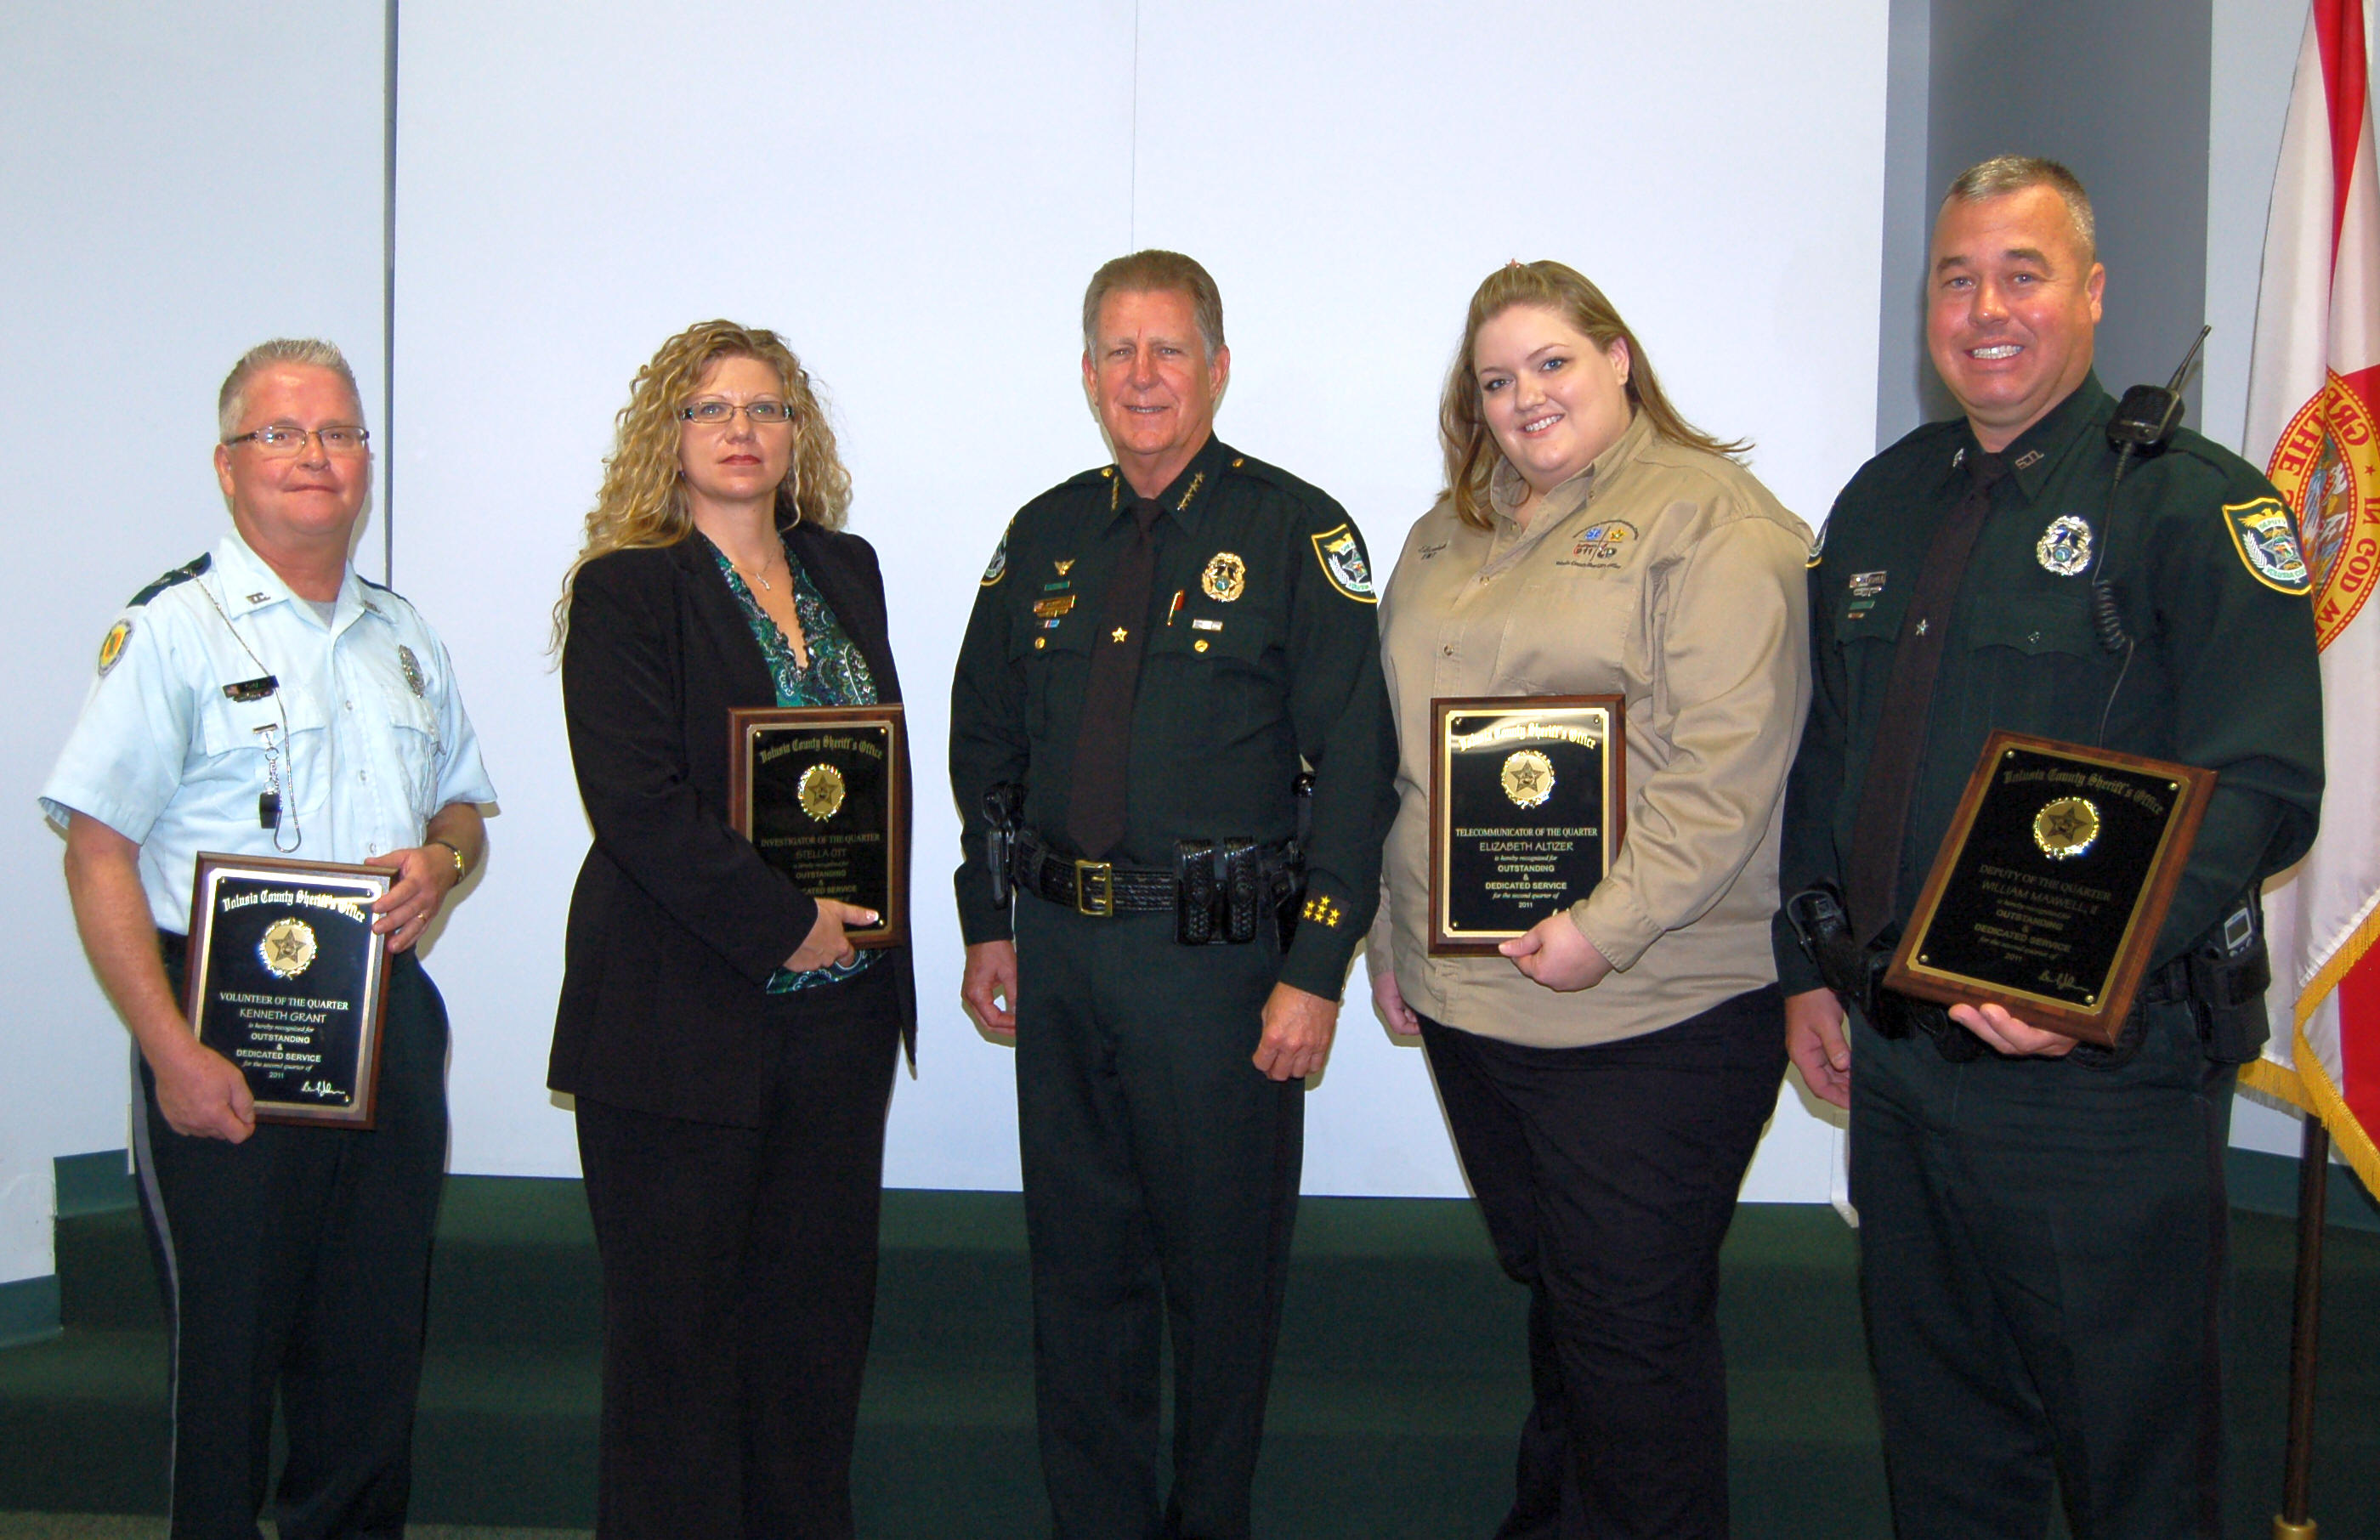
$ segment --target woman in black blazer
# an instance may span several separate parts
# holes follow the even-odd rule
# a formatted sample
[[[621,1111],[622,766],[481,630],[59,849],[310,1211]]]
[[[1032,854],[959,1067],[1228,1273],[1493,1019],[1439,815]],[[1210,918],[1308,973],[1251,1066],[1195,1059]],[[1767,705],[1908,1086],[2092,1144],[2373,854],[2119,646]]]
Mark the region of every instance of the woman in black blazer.
[[[880,569],[868,542],[840,530],[850,486],[806,371],[775,333],[712,321],[673,337],[638,375],[557,617],[565,713],[577,781],[593,836],[571,906],[549,1086],[575,1097],[579,1146],[603,1277],[605,1340],[597,1532],[602,1536],[852,1536],[848,1471],[874,1296],[884,1126],[900,1044],[914,1051],[915,983],[906,948],[855,952],[844,933],[874,915],[797,889],[728,824],[728,709],[742,706],[872,704],[898,700]]]

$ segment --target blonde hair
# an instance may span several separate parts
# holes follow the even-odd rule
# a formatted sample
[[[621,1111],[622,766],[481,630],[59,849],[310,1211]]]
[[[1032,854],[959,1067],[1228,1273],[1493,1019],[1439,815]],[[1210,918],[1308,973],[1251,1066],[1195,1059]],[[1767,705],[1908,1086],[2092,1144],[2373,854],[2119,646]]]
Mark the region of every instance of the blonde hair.
[[[587,563],[616,550],[671,546],[686,539],[694,527],[682,480],[680,413],[711,364],[727,358],[752,358],[774,369],[794,418],[795,444],[787,477],[775,490],[779,530],[805,522],[831,530],[844,527],[852,490],[820,395],[798,358],[775,332],[716,320],[696,324],[666,341],[633,380],[629,400],[617,416],[615,442],[595,504],[586,516],[584,545],[565,576],[554,612],[552,649],[558,653],[565,641],[575,576]]]
[[[1668,401],[1644,347],[1600,289],[1577,271],[1556,261],[1514,262],[1488,275],[1472,296],[1462,338],[1442,392],[1439,424],[1448,495],[1463,522],[1481,528],[1490,527],[1489,480],[1502,455],[1486,420],[1473,355],[1481,328],[1509,309],[1524,306],[1549,309],[1604,351],[1616,340],[1627,346],[1630,366],[1623,388],[1633,409],[1649,418],[1656,431],[1670,442],[1723,455],[1742,455],[1752,447],[1749,440],[1721,441],[1688,423]]]

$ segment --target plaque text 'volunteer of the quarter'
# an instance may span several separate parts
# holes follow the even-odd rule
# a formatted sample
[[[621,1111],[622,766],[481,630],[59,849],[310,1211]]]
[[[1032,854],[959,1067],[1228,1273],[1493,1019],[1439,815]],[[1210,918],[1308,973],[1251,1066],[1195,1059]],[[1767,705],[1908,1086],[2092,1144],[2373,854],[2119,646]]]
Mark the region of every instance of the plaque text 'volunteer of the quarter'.
[[[370,908],[395,879],[394,871],[368,867],[201,853],[198,855],[186,969],[185,1012],[198,1038],[244,1072],[260,1121],[365,1129],[372,1126],[385,1000],[386,937],[373,933]]]
[[[904,713],[898,702],[862,707],[744,708],[731,709],[730,820],[771,865],[811,896],[829,898],[872,910],[880,916],[875,927],[845,928],[846,939],[856,948],[899,945],[907,940],[907,869],[905,798],[909,785]]]
[[[1990,736],[1884,980],[1889,989],[1946,1004],[1998,1003],[2031,1025],[2102,1045],[2115,1043],[2144,972],[2216,777],[2210,770],[2003,732]]]
[[[1625,786],[1621,697],[1442,697],[1434,701],[1429,808],[1429,951],[1432,955],[1492,954],[1499,944],[1585,897],[1608,872],[1624,832]]]

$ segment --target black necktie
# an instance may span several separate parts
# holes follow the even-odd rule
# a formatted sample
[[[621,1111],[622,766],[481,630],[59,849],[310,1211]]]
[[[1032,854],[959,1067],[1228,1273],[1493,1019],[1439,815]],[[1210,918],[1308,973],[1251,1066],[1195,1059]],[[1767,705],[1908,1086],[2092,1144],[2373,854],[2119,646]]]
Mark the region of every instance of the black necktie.
[[[1067,835],[1082,857],[1102,859],[1121,840],[1125,830],[1126,789],[1134,705],[1144,649],[1156,546],[1154,525],[1163,510],[1153,499],[1138,498],[1131,505],[1136,529],[1111,577],[1084,697],[1072,769]]]
[[[1911,794],[1926,734],[1931,696],[1954,604],[1971,550],[1989,512],[1992,488],[2010,469],[2004,456],[1977,452],[1967,455],[1968,490],[1934,534],[1900,632],[1879,726],[1873,745],[1853,829],[1848,898],[1849,915],[1862,945],[1872,941],[1892,918]]]

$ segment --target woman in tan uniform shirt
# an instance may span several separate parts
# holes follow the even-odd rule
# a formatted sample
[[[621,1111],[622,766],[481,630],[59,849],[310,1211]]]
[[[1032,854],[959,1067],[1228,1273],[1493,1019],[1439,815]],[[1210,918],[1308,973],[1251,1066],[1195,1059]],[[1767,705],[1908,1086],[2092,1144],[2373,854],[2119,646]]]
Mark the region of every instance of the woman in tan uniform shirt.
[[[1534,1407],[1522,1433],[1516,1500],[1498,1536],[1723,1536],[1727,1532],[1725,1384],[1716,1317],[1718,1248],[1784,1070],[1782,1011],[1769,952],[1781,792],[1807,703],[1805,527],[1729,455],[1742,449],[1694,430],[1670,406],[1636,339],[1596,285],[1560,262],[1500,269],[1477,289],[1440,407],[1449,490],[1410,532],[1382,605],[1384,662],[1400,730],[1399,813],[1387,847],[1384,902],[1368,947],[1376,1002],[1395,1030],[1421,1034],[1458,1148],[1502,1266],[1529,1290]],[[1503,945],[1504,958],[1430,958],[1426,943],[1428,759],[1433,697],[1617,694],[1625,699],[1627,831],[1609,874],[1589,897]]]

